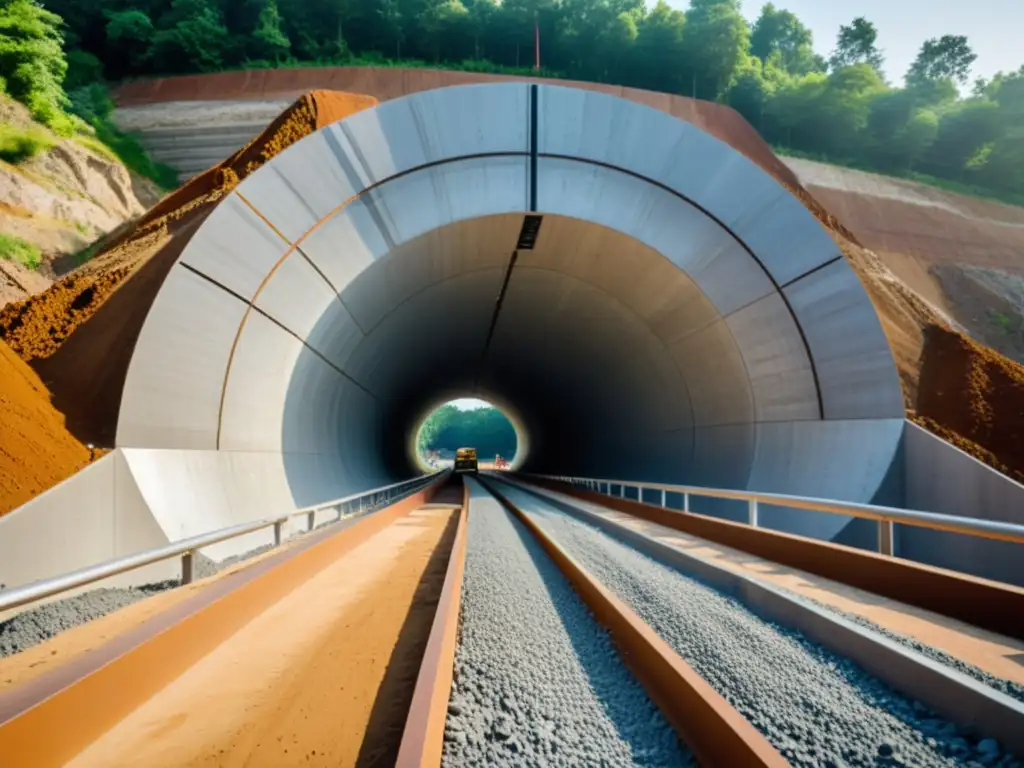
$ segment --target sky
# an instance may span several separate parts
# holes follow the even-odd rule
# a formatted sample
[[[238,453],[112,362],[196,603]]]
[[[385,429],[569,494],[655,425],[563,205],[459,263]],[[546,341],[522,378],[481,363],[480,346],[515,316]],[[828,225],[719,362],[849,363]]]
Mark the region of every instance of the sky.
[[[462,398],[449,401],[460,410],[472,410],[487,407],[491,407],[491,404],[483,400],[472,398]]]
[[[878,44],[885,56],[885,73],[891,84],[901,85],[905,74],[925,40],[949,34],[966,35],[977,57],[971,79],[982,77],[989,78],[999,71],[1016,71],[1024,62],[1024,47],[1020,44],[1024,27],[1024,0],[774,0],[775,7],[791,11],[813,31],[816,51],[827,57],[834,47],[839,28],[861,15],[874,23],[879,32]],[[753,22],[767,0],[743,0],[743,13]],[[689,5],[688,0],[666,0],[673,7],[684,9]]]

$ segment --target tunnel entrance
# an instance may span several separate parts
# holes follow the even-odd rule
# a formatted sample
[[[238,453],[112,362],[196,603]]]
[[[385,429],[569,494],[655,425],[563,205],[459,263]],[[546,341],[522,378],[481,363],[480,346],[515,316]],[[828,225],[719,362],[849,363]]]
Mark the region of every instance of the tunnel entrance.
[[[692,125],[627,101],[570,88],[491,83],[419,93],[357,114],[293,145],[237,186],[204,222],[161,287],[136,346],[122,400],[117,445],[173,452],[160,459],[192,477],[198,465],[229,500],[243,475],[279,485],[301,506],[400,479],[418,470],[409,430],[440,403],[467,392],[500,406],[530,439],[522,470],[535,473],[675,482],[871,501],[883,486],[902,434],[904,404],[892,357],[871,302],[835,244],[800,201],[754,163]],[[845,525],[842,517],[816,516],[822,537]]]
[[[433,469],[451,466],[456,452],[461,447],[476,448],[481,469],[490,469],[499,456],[514,467],[520,465],[518,430],[512,420],[498,407],[484,400],[473,398],[459,398],[449,401],[433,410],[414,431],[416,456],[421,469]]]

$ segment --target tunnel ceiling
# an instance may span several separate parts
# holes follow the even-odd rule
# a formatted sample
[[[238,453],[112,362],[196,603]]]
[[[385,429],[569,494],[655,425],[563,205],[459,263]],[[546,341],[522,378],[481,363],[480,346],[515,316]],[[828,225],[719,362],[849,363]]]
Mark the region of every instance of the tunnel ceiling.
[[[323,471],[363,486],[408,473],[407,438],[426,408],[447,396],[475,394],[506,405],[530,435],[530,469],[811,492],[824,484],[832,496],[865,498],[875,491],[894,452],[904,405],[891,355],[870,301],[833,241],[800,202],[749,160],[693,126],[648,108],[601,94],[551,86],[499,84],[456,87],[421,93],[369,109],[300,141],[244,181],[208,218],[175,265],[150,311],[129,370],[118,427],[119,446],[283,455],[291,483]],[[541,216],[536,242],[520,242],[527,215]]]

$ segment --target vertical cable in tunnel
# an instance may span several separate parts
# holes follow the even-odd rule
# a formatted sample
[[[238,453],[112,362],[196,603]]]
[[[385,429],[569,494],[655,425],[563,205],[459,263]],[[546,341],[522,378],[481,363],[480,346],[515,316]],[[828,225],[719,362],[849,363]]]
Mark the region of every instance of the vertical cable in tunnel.
[[[539,121],[538,116],[538,85],[532,84],[530,88],[530,109],[529,113],[530,129],[530,158],[529,183],[529,209],[532,213],[537,211],[537,174]]]
[[[474,382],[473,391],[478,390],[484,367],[514,267],[518,257],[519,250],[532,250],[537,240],[542,220],[541,216],[526,215],[524,219],[516,245],[510,257],[496,302]],[[539,122],[538,117],[539,89],[536,84],[530,84],[529,113],[529,190],[528,211],[537,212],[537,169]]]

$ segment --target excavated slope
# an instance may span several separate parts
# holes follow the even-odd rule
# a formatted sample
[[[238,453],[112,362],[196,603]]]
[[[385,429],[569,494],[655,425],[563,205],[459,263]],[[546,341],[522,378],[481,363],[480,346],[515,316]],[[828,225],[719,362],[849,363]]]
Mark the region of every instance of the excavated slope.
[[[56,407],[67,416],[68,427],[81,441],[106,446],[113,444],[122,388],[135,343],[150,306],[170,268],[198,226],[214,208],[218,201],[244,178],[293,143],[324,126],[377,103],[375,99],[363,95],[314,91],[301,97],[250,144],[162,200],[133,226],[111,234],[94,258],[43,293],[0,310],[0,338],[25,361],[30,363],[52,392]],[[0,443],[0,450],[16,455],[21,450],[16,444]],[[0,377],[0,394],[6,386],[7,377]]]
[[[49,393],[37,374],[5,344],[0,340],[0,465],[0,515],[10,511],[79,470],[89,462],[89,450],[66,430],[63,416],[51,405]]]
[[[314,91],[302,96],[249,145],[161,201],[136,226],[111,236],[97,257],[43,294],[0,311],[0,338],[34,367],[52,391],[56,407],[67,416],[68,428],[81,440],[107,446],[113,443],[122,388],[135,342],[150,305],[171,266],[197,228],[221,198],[243,178],[286,147],[319,128],[386,99],[446,85],[507,79],[502,77],[450,72],[356,68],[323,70],[277,70],[145,81],[124,86],[116,95],[122,105],[193,99],[268,98],[293,93],[309,85],[339,85],[373,95]],[[922,374],[926,338],[963,338],[949,329],[944,316],[896,277],[876,255],[862,247],[853,234],[801,186],[793,172],[777,158],[749,124],[730,108],[664,94],[585,83],[562,83],[609,93],[643,103],[694,123],[744,153],[796,194],[828,229],[859,274],[879,312],[903,381],[910,416],[916,415],[919,399],[938,389],[965,364],[934,355]],[[987,412],[993,387],[962,387],[963,397],[921,410],[920,423],[994,466],[1013,475],[1024,472],[1024,456],[1013,451],[1014,441],[1000,438],[1002,426],[997,418],[986,432],[970,427],[962,412]],[[1024,381],[1024,368],[964,339],[965,357],[982,355]],[[1009,402],[1024,402],[1024,391],[1008,389]],[[0,444],[0,450],[17,451],[17,447]]]

